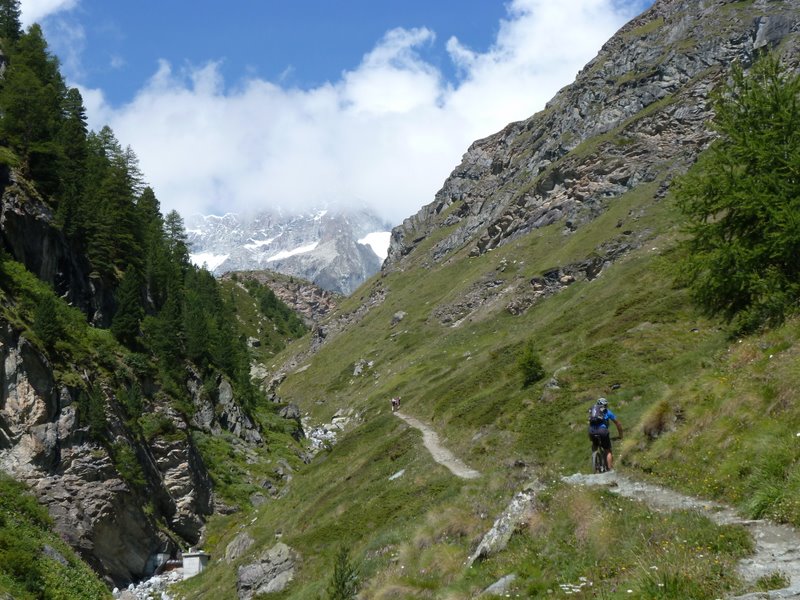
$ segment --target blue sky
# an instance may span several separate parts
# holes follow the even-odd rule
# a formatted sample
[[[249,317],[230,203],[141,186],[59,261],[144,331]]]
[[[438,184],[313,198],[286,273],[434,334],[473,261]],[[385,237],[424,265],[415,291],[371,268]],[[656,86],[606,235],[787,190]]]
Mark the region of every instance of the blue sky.
[[[652,0],[231,0],[223,3],[200,0],[22,0],[23,22],[40,21],[70,83],[81,88],[93,129],[109,124],[124,145],[131,145],[164,208],[189,213],[247,212],[269,205],[300,209],[330,202],[367,204],[395,225],[428,203],[471,142],[534,113],[587,62],[622,24],[648,7]]]
[[[438,65],[450,76],[456,75],[444,47],[444,42],[454,35],[475,50],[485,51],[494,40],[500,19],[506,14],[503,2],[487,0],[354,0],[342,1],[298,0],[288,1],[230,0],[224,4],[225,13],[219,14],[220,3],[140,0],[136,2],[100,0],[83,0],[72,10],[61,14],[53,36],[55,50],[65,57],[76,50],[76,40],[56,33],[82,30],[80,64],[68,64],[85,85],[104,88],[110,101],[125,102],[153,74],[162,58],[176,65],[189,64],[201,65],[209,60],[221,61],[222,74],[232,83],[243,76],[255,76],[289,85],[312,87],[338,78],[343,70],[357,66],[363,55],[388,31],[395,28],[426,27],[436,32],[438,40],[424,48],[425,58]]]

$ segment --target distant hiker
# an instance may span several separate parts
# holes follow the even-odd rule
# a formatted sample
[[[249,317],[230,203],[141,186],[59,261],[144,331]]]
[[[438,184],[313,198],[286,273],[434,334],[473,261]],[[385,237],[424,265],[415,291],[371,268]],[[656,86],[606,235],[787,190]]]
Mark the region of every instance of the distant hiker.
[[[608,423],[609,420],[613,421],[617,429],[619,439],[623,439],[623,429],[613,412],[608,409],[608,401],[601,397],[597,401],[589,410],[589,437],[593,444],[597,443],[607,454],[607,462],[608,470],[613,470],[613,460],[610,433]]]
[[[401,397],[397,396],[391,399],[391,408],[392,412],[399,410],[400,404],[400,398]]]

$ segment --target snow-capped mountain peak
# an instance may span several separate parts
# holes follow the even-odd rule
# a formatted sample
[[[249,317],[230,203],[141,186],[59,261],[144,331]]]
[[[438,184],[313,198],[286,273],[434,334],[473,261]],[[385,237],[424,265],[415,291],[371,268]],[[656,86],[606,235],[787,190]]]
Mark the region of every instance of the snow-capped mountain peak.
[[[326,289],[346,294],[350,293],[369,277],[378,271],[388,251],[391,226],[366,210],[335,210],[324,208],[300,214],[289,214],[279,210],[264,211],[254,215],[192,215],[186,218],[186,228],[192,262],[219,275],[230,271],[267,269],[308,279]]]

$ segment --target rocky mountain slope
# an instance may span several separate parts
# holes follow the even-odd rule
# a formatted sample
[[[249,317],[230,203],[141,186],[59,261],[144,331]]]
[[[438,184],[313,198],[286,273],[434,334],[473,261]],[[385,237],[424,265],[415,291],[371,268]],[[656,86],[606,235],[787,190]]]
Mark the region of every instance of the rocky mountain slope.
[[[251,217],[229,214],[221,217],[193,215],[187,218],[188,239],[192,249],[192,261],[199,265],[205,264],[216,274],[234,271],[268,269],[312,281],[321,287],[342,294],[348,294],[369,277],[378,271],[385,256],[385,248],[379,240],[388,236],[388,225],[367,210],[333,209],[321,209],[303,214],[286,214],[279,211],[263,212]]]
[[[675,174],[683,172],[714,137],[709,128],[711,92],[724,78],[729,66],[736,61],[748,66],[759,52],[782,48],[789,64],[798,64],[795,40],[798,28],[796,3],[759,0],[751,2],[717,1],[661,1],[622,28],[580,73],[574,83],[560,91],[544,110],[527,120],[511,124],[496,134],[474,143],[431,203],[393,230],[386,270],[402,265],[403,258],[436,232],[447,232],[427,252],[431,260],[439,263],[463,248],[475,257],[536,230],[557,223],[566,237],[607,210],[616,199],[647,184],[655,185],[654,197],[662,197]],[[642,244],[629,233],[637,216],[634,211],[620,220],[614,245],[629,248]]]
[[[220,278],[224,281],[243,281],[252,279],[270,288],[278,298],[303,318],[309,326],[318,323],[334,311],[342,299],[340,295],[320,287],[304,279],[266,270],[258,270],[254,271],[240,271],[224,273]]]
[[[675,279],[676,241],[684,234],[671,185],[713,141],[711,97],[737,61],[749,66],[761,52],[776,51],[791,71],[800,63],[800,2],[660,0],[611,39],[592,62],[538,114],[472,145],[433,201],[393,231],[389,255],[380,277],[371,279],[311,333],[274,360],[274,394],[322,423],[348,410],[357,416],[337,442],[294,478],[287,500],[260,508],[250,529],[255,541],[247,554],[180,588],[185,598],[231,594],[240,582],[237,576],[274,547],[276,535],[297,554],[291,577],[280,597],[305,599],[326,588],[341,545],[362,568],[361,596],[372,598],[560,597],[564,596],[713,598],[786,587],[790,582],[776,570],[753,583],[736,578],[736,565],[754,550],[747,532],[692,513],[663,514],[606,493],[564,486],[560,475],[587,469],[586,407],[599,396],[608,397],[625,426],[625,440],[614,445],[619,468],[704,497],[726,500],[752,519],[768,516],[798,525],[796,433],[800,427],[796,364],[800,335],[796,319],[779,330],[731,342],[723,323],[701,314]],[[459,480],[429,457],[418,434],[391,415],[388,399],[402,396],[402,412],[429,426],[458,458],[482,474],[474,480]],[[518,498],[532,498],[499,547],[464,566]],[[522,385],[520,359],[530,348],[541,358],[545,376],[533,385]],[[232,533],[220,536],[219,549],[237,541]],[[598,571],[597,564],[608,564],[608,548],[613,548],[613,568]]]

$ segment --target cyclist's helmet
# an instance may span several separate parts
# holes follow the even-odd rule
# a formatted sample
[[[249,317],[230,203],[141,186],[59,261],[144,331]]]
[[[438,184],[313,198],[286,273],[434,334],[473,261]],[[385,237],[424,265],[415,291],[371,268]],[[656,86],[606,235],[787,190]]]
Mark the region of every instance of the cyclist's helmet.
[[[597,402],[595,403],[604,408],[607,408],[608,406],[608,401],[604,398],[602,397],[597,400]]]

